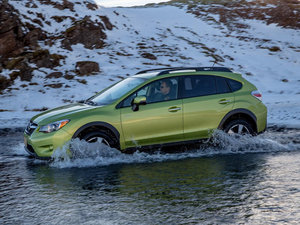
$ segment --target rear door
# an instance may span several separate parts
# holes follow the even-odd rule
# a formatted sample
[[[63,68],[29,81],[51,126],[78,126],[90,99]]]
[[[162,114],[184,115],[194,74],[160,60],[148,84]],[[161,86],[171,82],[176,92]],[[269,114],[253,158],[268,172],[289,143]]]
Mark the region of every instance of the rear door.
[[[183,76],[181,82],[181,86],[183,102],[183,112],[184,136],[185,140],[192,140],[206,138],[216,129],[225,115],[233,108],[234,102],[234,96],[231,92],[226,82],[225,78],[209,75],[194,75],[192,76]]]

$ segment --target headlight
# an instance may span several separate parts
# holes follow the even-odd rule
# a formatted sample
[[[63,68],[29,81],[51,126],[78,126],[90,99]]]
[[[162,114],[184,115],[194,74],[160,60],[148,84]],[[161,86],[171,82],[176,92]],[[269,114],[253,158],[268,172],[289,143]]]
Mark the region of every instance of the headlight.
[[[61,128],[67,124],[70,120],[60,120],[62,121],[58,121],[45,125],[40,127],[39,132],[49,133],[55,131],[59,130]]]

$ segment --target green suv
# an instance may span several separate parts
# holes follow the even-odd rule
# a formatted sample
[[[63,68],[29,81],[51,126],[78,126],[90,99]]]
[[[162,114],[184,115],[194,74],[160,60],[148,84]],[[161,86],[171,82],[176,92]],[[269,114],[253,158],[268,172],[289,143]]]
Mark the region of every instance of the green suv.
[[[174,67],[140,71],[135,75],[121,81],[105,89],[83,102],[72,104],[49,110],[35,116],[31,120],[24,133],[25,149],[33,156],[39,158],[49,158],[57,148],[64,146],[68,141],[77,138],[90,142],[100,142],[124,152],[141,147],[155,147],[172,144],[193,142],[209,138],[215,129],[221,129],[228,133],[251,134],[257,134],[266,130],[267,109],[261,100],[261,95],[255,86],[243,78],[240,74],[234,73],[227,68],[221,67]]]

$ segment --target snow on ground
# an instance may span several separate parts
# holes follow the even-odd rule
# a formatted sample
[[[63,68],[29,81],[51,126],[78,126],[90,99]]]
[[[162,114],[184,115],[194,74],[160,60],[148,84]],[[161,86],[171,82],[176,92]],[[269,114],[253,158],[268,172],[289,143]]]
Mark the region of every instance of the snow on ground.
[[[0,127],[15,126],[25,126],[30,117],[38,113],[34,109],[40,109],[44,107],[51,108],[73,101],[84,99],[113,83],[142,69],[170,66],[211,66],[217,57],[220,66],[225,66],[242,73],[245,78],[256,85],[263,94],[263,100],[269,109],[268,123],[300,127],[300,31],[282,28],[273,24],[267,25],[263,21],[247,20],[242,21],[249,27],[234,32],[230,31],[217,21],[205,21],[187,13],[185,8],[181,9],[173,6],[166,6],[151,8],[101,8],[95,11],[91,11],[79,4],[74,7],[75,13],[68,10],[58,10],[49,5],[43,5],[39,4],[38,8],[29,10],[43,11],[51,22],[51,26],[47,25],[41,28],[50,33],[57,33],[72,25],[68,19],[59,24],[50,17],[54,15],[72,15],[78,12],[78,17],[91,16],[92,21],[98,19],[98,15],[106,15],[115,26],[112,31],[107,31],[106,48],[94,50],[86,49],[82,44],[72,45],[73,51],[62,49],[60,40],[50,47],[41,42],[41,46],[49,49],[50,53],[56,53],[67,56],[64,65],[55,68],[56,71],[73,71],[76,62],[85,60],[99,62],[101,72],[95,75],[81,77],[88,82],[84,84],[74,80],[67,80],[60,78],[53,80],[45,78],[50,69],[42,68],[35,71],[35,76],[31,82],[37,82],[35,86],[22,87],[26,82],[16,81],[13,87],[21,90],[14,90],[1,96],[0,109],[8,110],[0,113]],[[23,1],[10,1],[24,16],[22,20],[26,21],[35,14],[27,11]],[[62,89],[44,88],[45,83],[63,83]],[[142,58],[142,53],[152,53],[157,59]],[[279,47],[281,51],[269,51],[274,46]],[[213,17],[218,21],[218,16]]]
[[[116,0],[95,0],[96,3],[101,6],[108,7],[127,7],[138,6],[142,6],[146,4],[166,2],[171,0],[132,0],[128,1]]]

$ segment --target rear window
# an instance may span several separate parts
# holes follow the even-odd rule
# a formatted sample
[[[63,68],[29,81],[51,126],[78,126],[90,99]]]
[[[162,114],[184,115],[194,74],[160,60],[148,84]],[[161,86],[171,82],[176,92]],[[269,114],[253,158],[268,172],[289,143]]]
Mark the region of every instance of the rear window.
[[[184,87],[183,88],[183,94],[182,92],[183,98],[185,98],[201,96],[216,94],[217,93],[216,88],[215,78],[212,76],[208,76],[202,75],[200,76],[184,76],[183,83]]]
[[[230,87],[232,92],[234,92],[241,89],[242,87],[242,83],[239,82],[234,80],[228,79],[227,80],[227,81]]]
[[[220,94],[227,93],[231,92],[231,90],[228,85],[225,78],[221,77],[216,77],[216,83],[217,93]]]

